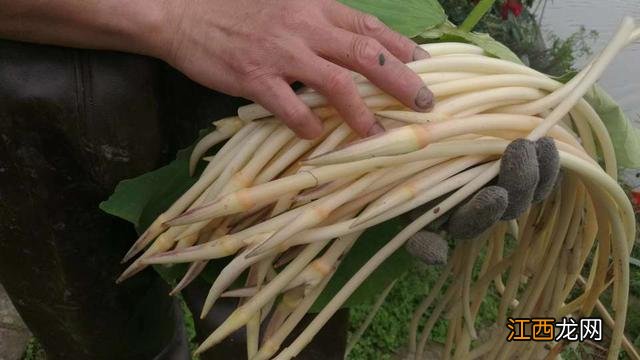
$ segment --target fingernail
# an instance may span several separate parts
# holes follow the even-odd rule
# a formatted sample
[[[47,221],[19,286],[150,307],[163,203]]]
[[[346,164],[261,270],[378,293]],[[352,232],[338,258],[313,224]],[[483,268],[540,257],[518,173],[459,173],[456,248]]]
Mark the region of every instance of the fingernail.
[[[420,47],[421,46],[416,46],[413,53],[413,60],[415,61],[429,58],[431,57],[429,53],[425,50]]]
[[[385,131],[384,127],[378,122],[376,121],[370,128],[367,134],[367,136],[371,136],[376,135],[382,133],[386,132]]]
[[[415,105],[420,109],[425,110],[429,110],[432,108],[433,104],[433,93],[426,87],[421,87],[418,92],[415,99]]]

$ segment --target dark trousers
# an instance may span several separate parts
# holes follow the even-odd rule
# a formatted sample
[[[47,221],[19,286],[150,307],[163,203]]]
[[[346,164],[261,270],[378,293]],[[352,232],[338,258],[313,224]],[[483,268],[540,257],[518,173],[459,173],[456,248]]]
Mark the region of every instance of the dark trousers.
[[[178,150],[193,142],[199,129],[209,126],[211,121],[234,113],[241,101],[203,88],[158,61],[140,56],[113,52],[82,50],[20,43],[0,40],[0,280],[26,323],[45,348],[49,359],[188,359],[180,314],[166,286],[152,270],[147,270],[118,286],[114,281],[123,268],[119,261],[136,236],[131,225],[101,212],[97,203],[107,198],[120,180],[137,176],[165,164]],[[347,313],[340,312],[301,359],[341,359],[346,331]],[[241,331],[230,341],[226,342],[207,356],[220,359],[245,359]],[[203,339],[235,304],[223,302],[208,320],[195,324]],[[199,307],[207,286],[199,282],[185,289],[185,297],[191,307]]]

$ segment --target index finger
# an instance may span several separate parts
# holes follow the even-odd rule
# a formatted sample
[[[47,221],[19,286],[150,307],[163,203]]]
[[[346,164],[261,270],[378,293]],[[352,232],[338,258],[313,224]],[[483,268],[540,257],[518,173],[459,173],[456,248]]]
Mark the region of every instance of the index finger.
[[[373,38],[357,34],[335,27],[320,34],[321,40],[313,45],[316,51],[323,56],[363,75],[386,93],[393,96],[406,106],[416,111],[424,112],[430,110],[433,105],[433,94],[425,85],[421,78],[401,61],[388,52],[386,48]]]
[[[381,44],[392,54],[398,59],[404,63],[424,59],[430,57],[429,53],[414,42],[408,38],[386,26],[384,23],[374,16],[353,9],[336,1],[330,1],[326,7],[325,11],[329,21],[336,26],[345,30],[376,39]]]

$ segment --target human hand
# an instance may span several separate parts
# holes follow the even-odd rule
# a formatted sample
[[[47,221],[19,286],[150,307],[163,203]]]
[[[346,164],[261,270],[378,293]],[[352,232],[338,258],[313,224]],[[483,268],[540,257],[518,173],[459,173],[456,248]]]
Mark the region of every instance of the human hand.
[[[322,132],[322,123],[308,107],[298,99],[289,84],[299,81],[323,94],[350,126],[363,137],[384,131],[358,94],[349,69],[361,73],[377,86],[415,111],[427,111],[432,107],[433,96],[416,74],[403,64],[428,57],[428,53],[407,38],[391,30],[375,17],[361,13],[332,0],[297,1],[293,0],[226,0],[190,1],[169,1],[167,35],[157,37],[161,43],[156,46],[158,56],[204,86],[235,96],[241,96],[259,103],[281,119],[301,138],[314,138]]]

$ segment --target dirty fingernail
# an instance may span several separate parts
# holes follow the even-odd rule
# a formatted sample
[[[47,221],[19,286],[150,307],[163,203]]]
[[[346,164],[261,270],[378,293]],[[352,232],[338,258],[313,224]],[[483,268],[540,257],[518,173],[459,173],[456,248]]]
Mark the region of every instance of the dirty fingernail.
[[[367,136],[371,136],[385,132],[385,130],[383,126],[378,122],[376,121],[370,128],[368,131]]]
[[[429,53],[425,50],[420,47],[421,46],[416,46],[413,53],[413,60],[415,61],[429,58],[431,57]]]
[[[424,110],[428,110],[432,108],[433,104],[433,94],[427,87],[424,87],[420,88],[416,96],[415,101],[415,105],[420,109]]]

